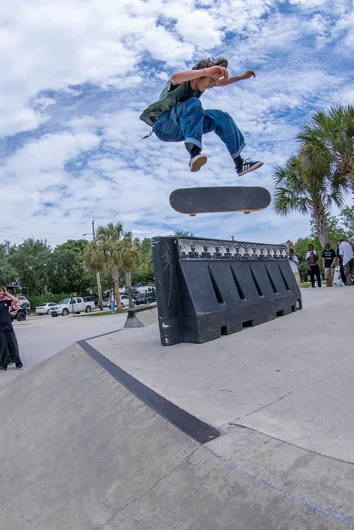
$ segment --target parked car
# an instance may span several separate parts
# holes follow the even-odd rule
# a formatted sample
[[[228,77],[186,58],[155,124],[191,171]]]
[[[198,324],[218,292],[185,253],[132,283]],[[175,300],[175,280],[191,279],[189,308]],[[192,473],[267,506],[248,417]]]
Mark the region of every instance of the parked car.
[[[84,302],[94,302],[96,308],[97,306],[98,308],[99,301],[97,296],[95,295],[87,295],[89,296],[84,296],[83,299]]]
[[[124,303],[124,306],[129,306],[129,296],[124,294],[121,294],[120,296],[122,304]],[[133,305],[135,305],[135,298],[134,296],[132,297]]]
[[[65,316],[69,315],[69,313],[73,313],[78,314],[82,312],[88,313],[95,309],[95,305],[93,301],[89,302],[84,302],[83,298],[79,297],[69,298],[64,299],[57,304],[50,308],[50,313],[52,316],[56,316],[60,315]]]
[[[56,303],[47,303],[45,304],[44,304],[35,308],[36,315],[37,314],[39,315],[48,314],[49,316],[50,312],[50,308],[51,308],[57,305]]]
[[[129,307],[129,299],[128,295],[122,294],[120,294],[121,303],[123,308],[125,307]],[[110,303],[110,298],[107,298],[103,300],[103,307],[110,307],[111,301]],[[135,305],[135,299],[133,296],[133,305]]]
[[[136,301],[136,305],[150,304],[156,302],[156,297],[154,296],[140,296]]]
[[[30,313],[30,304],[26,299],[25,303],[24,301],[19,302],[17,305],[13,306],[10,307],[10,316],[12,321],[16,319],[18,321],[23,321],[27,319],[27,317]]]

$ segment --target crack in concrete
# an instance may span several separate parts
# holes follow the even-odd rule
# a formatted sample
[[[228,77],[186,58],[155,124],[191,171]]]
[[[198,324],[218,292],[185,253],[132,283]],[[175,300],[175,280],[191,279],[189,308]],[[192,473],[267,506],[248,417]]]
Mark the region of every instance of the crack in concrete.
[[[97,502],[104,506],[108,509],[110,510],[114,510],[114,508],[113,507],[98,499],[96,499]]]
[[[95,530],[103,530],[105,526],[111,522],[118,514],[133,504],[140,501],[144,498],[164,480],[169,477],[179,468],[195,453],[202,448],[198,446],[186,457],[176,466],[173,469],[163,476],[144,493],[140,496],[130,501],[121,507],[117,510],[115,512],[105,523]]]
[[[258,429],[253,428],[246,425],[234,423],[235,422],[228,422],[228,425],[239,428],[247,430],[261,435],[267,438],[274,440],[283,444],[291,446],[311,454],[317,455],[324,458],[336,461],[354,466],[354,462],[352,461],[341,459],[337,457],[331,456],[296,444],[292,442],[290,442],[269,434]],[[215,441],[214,439],[210,444]],[[230,433],[226,433],[227,436]]]
[[[311,383],[315,380],[321,377],[335,368],[341,364],[354,355],[354,351],[342,359],[335,363],[325,370],[314,376],[304,383],[296,387],[292,390],[272,401],[244,415],[235,418],[227,423],[228,424],[241,420],[258,412],[268,407],[294,393],[298,390],[306,386]]]
[[[276,492],[281,496],[301,505],[308,509],[321,514],[330,518],[335,519],[350,525],[351,529],[354,522],[354,516],[350,514],[342,513],[335,511],[334,509],[322,506],[307,498],[293,493],[283,488],[279,485],[271,482],[262,476],[252,472],[236,464],[229,459],[224,457],[213,451],[210,447],[205,445],[202,449],[206,450],[226,465],[244,476],[256,482],[259,486],[271,489]]]

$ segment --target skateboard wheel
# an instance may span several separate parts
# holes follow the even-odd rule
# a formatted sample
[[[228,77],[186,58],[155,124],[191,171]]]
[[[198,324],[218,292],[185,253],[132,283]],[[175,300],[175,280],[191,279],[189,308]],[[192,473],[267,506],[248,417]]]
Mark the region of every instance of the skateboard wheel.
[[[188,215],[192,217],[197,215],[195,214],[197,213],[192,213]]]
[[[250,214],[251,213],[250,210],[246,210],[245,209],[244,214]]]

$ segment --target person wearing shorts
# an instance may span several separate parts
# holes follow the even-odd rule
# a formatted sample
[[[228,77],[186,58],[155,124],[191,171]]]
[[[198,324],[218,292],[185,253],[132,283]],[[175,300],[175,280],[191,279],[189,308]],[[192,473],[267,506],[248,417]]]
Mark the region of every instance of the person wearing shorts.
[[[329,243],[327,243],[323,251],[322,256],[322,263],[324,271],[324,276],[326,283],[326,287],[332,287],[334,275],[336,258],[336,253],[331,247]]]

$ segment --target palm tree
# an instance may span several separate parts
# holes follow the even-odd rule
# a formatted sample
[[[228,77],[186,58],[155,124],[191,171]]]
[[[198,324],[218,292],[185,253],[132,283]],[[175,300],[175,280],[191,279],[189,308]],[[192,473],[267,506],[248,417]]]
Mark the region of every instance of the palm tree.
[[[327,218],[330,212],[330,206],[333,203],[340,207],[344,203],[343,195],[349,184],[345,177],[341,176],[336,172],[333,173],[331,166],[326,159],[316,165],[312,161],[303,151],[297,156],[291,157],[284,167],[276,167],[274,176],[275,192],[274,207],[275,211],[281,215],[287,215],[293,212],[299,212],[305,214],[309,213],[313,220],[317,230],[321,244],[323,248],[328,241],[328,235]]]
[[[318,112],[313,118],[311,123],[303,128],[303,131],[298,135],[301,145],[301,149],[311,160],[315,164],[323,163],[325,161],[333,167],[335,172],[337,172],[348,180],[354,193],[354,105],[335,107],[326,112]]]
[[[132,277],[132,271],[141,264],[142,257],[141,255],[140,242],[138,238],[133,239],[131,232],[127,232],[124,236],[122,241],[121,258],[121,267],[125,270],[126,285],[128,293],[129,299],[129,307],[132,308],[133,306],[132,292],[131,288],[132,284],[131,275]]]
[[[97,245],[96,241],[92,241],[87,244],[83,252],[82,257],[84,263],[87,269],[94,274],[99,277],[98,273],[100,273],[104,271],[105,256],[102,248]],[[102,294],[100,282],[98,282],[98,289],[99,305],[101,312],[103,308],[102,301]]]
[[[113,278],[115,297],[118,311],[121,311],[122,307],[119,289],[119,268],[122,262],[122,249],[123,227],[122,223],[118,222],[117,224],[110,223],[105,227],[99,226],[96,231],[96,244],[101,250],[103,258],[104,269],[111,272]]]

